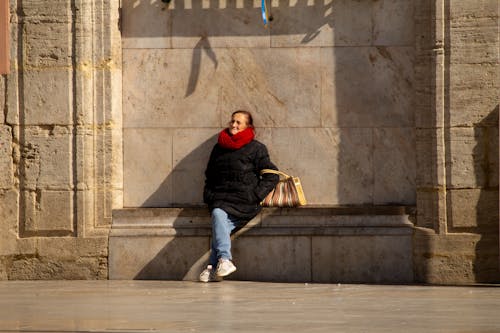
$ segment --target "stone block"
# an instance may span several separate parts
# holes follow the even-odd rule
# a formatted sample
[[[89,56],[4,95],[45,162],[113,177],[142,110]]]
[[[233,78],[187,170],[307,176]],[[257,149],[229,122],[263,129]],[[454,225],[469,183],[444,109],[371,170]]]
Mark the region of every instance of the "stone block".
[[[19,215],[18,211],[19,205],[19,192],[12,190],[0,190],[0,221],[3,221],[0,224],[0,256],[6,255],[10,255],[17,252],[17,240],[19,236],[18,223],[18,219]]]
[[[450,19],[456,20],[462,18],[473,18],[498,17],[498,1],[494,0],[478,0],[476,1],[463,1],[450,3]]]
[[[13,162],[12,140],[13,140],[11,127],[7,126],[0,125],[0,189],[9,189],[13,184],[14,167]]]
[[[449,101],[450,105],[449,118],[449,123],[451,127],[460,126],[472,126],[476,125],[498,127],[498,101],[500,97],[500,77],[497,65],[481,64],[453,64],[450,69],[450,82]]]
[[[214,64],[207,54],[199,50],[200,59],[193,55],[197,50],[123,50],[123,114],[124,128],[139,127],[216,127],[220,126],[217,106],[221,87],[217,79],[222,77],[218,73],[217,59]],[[232,86],[234,82],[228,82]],[[203,60],[204,66],[200,65]]]
[[[446,196],[445,191],[437,188],[433,189],[425,188],[417,188],[416,199],[417,212],[416,223],[417,227],[427,228],[434,230],[439,230],[440,227],[446,223]]]
[[[415,42],[415,27],[414,18],[415,12],[414,8],[417,6],[413,1],[407,0],[383,0],[381,1],[373,1],[373,37],[372,45],[397,46],[413,46]]]
[[[22,13],[27,17],[33,20],[38,19],[46,19],[48,18],[54,20],[58,19],[61,20],[70,20],[71,16],[71,3],[65,0],[55,0],[48,3],[43,0],[33,0],[35,1],[23,2],[22,5]]]
[[[452,19],[450,23],[450,44],[451,51],[449,60],[451,64],[476,64],[481,63],[498,64],[499,49],[498,48],[498,16],[489,16],[491,17],[480,18],[476,17]]]
[[[374,236],[366,237],[354,236],[332,237],[314,237],[312,241],[312,281],[316,282],[383,283],[409,283],[413,281],[412,253],[412,240],[410,235],[393,237],[389,236]]]
[[[205,179],[204,172],[212,149],[216,142],[216,135],[220,129],[197,129],[193,128],[176,130],[162,129],[124,129],[124,152],[125,156],[124,175],[124,207],[159,207],[203,203],[203,188]]]
[[[426,129],[418,128],[415,130],[416,136],[416,183],[418,187],[425,188],[433,188],[437,186],[446,186],[445,175],[444,139],[444,131],[441,129]]]
[[[346,204],[365,204],[373,202],[373,153],[372,149],[373,141],[373,134],[371,129],[350,128],[335,129],[331,128],[276,128],[271,130],[264,142],[268,147],[271,159],[282,171],[300,178],[309,204],[339,205]]]
[[[25,33],[24,31],[25,41],[23,44],[25,51],[25,65],[32,68],[39,68],[46,71],[49,68],[59,67],[66,68],[72,65],[72,27],[71,23],[53,23],[45,22],[41,24],[38,22],[33,22],[25,25]]]
[[[207,253],[210,247],[208,237],[112,237],[109,241],[109,275],[110,279],[128,279],[153,280],[151,279],[182,280],[196,262]]]
[[[217,135],[219,130],[209,129],[180,129],[175,131],[172,139],[173,159],[173,169],[170,175],[173,179],[172,184],[172,200],[169,205],[203,204],[203,189],[205,182],[205,171],[212,149],[217,141]]]
[[[498,230],[499,216],[499,197],[498,190],[470,189],[462,189],[458,190],[450,190],[447,194],[447,210],[449,230],[453,232],[454,228],[472,228],[478,231],[482,229],[491,230]],[[459,233],[461,230],[457,229]]]
[[[81,257],[91,258],[105,257],[108,255],[108,238],[106,237],[78,238],[70,237],[58,237],[54,238],[40,238],[37,243],[37,252],[40,257],[43,257],[62,260],[76,260]]]
[[[500,170],[499,161],[500,156],[499,151],[499,140],[500,136],[498,127],[491,127],[486,129],[487,146],[488,162],[487,172],[488,176],[488,188],[498,188],[499,184],[499,168]]]
[[[173,201],[173,180],[171,176],[173,166],[172,155],[172,130],[159,128],[142,129],[126,128],[123,133],[124,157],[124,207],[157,207]]]
[[[49,191],[39,190],[37,191],[23,191],[24,218],[22,222],[24,227],[24,231],[28,234],[47,233],[55,235],[65,235],[74,232],[73,191]]]
[[[487,134],[485,128],[452,128],[448,130],[449,132],[449,146],[448,151],[449,157],[447,171],[447,188],[474,188],[487,186],[489,175],[489,166]]]
[[[122,48],[171,48],[171,23],[172,25],[171,13],[165,3],[160,0],[147,1],[145,0],[124,0],[122,3],[122,17],[121,21],[122,27]]]
[[[221,78],[231,84],[224,83],[221,93],[223,104],[219,107],[221,111],[221,125],[226,125],[228,121],[229,111],[240,109],[254,110],[256,127],[317,127],[321,125],[320,118],[321,75],[320,68],[320,49],[303,49],[283,48],[281,49],[248,49],[231,50],[223,64],[224,68]]]
[[[71,154],[72,148],[72,136],[71,129],[66,127],[54,126],[44,126],[40,127],[26,127],[23,132],[21,158],[22,156],[21,172],[24,179],[22,186],[26,189],[35,189],[39,188],[52,189],[70,189],[72,186],[72,171],[73,163]]]
[[[322,101],[321,105],[322,125],[328,127],[414,127],[414,117],[413,64],[414,52],[413,48],[401,47],[358,47],[356,48],[344,48],[322,49],[322,58],[321,63],[323,76],[322,81]]]
[[[192,50],[124,50],[124,127],[218,127],[227,125],[230,112],[239,109],[247,109],[256,113],[256,126],[290,126],[295,127],[320,125],[320,93],[319,50],[315,49],[302,50],[288,49],[217,49],[213,50],[196,49]]]
[[[7,261],[5,257],[0,256],[0,281],[3,281],[8,280],[7,265]]]
[[[263,281],[273,281],[304,282],[311,281],[311,237],[298,236],[296,237],[248,237],[240,238],[233,242],[232,252],[234,261],[238,269],[229,279],[239,279]],[[243,265],[238,265],[239,261]]]
[[[27,257],[20,257],[14,259],[8,272],[9,280],[86,280],[107,279],[106,258],[79,258],[73,261],[55,260],[49,258]]]
[[[24,106],[22,118],[24,125],[65,125],[72,124],[72,100],[73,96],[72,77],[71,69],[66,69],[61,69],[25,70],[23,73],[23,88],[22,95]]]
[[[328,1],[297,2],[293,5],[280,2],[278,6],[272,8],[273,18],[271,34],[271,47],[331,46],[352,46],[369,45],[372,41],[372,3],[365,1],[351,1],[343,0],[339,1],[327,0]]]
[[[254,6],[255,1],[247,1],[223,1],[225,2],[207,1],[192,1],[190,7],[185,6],[181,3],[177,3],[170,9],[172,21],[172,44],[173,48],[208,48],[241,47],[264,48],[269,47],[270,40],[269,35],[269,29],[263,28],[260,12],[260,5]]]
[[[488,283],[497,283],[500,279],[500,274],[498,258],[498,233],[479,234],[467,233],[440,235],[420,229],[416,229],[414,240],[414,250],[415,278],[416,282],[432,283],[437,284],[468,284],[481,282]]]
[[[125,162],[124,175],[124,187],[125,207],[155,207],[191,204],[195,203],[199,204],[203,203],[202,195],[205,177],[204,172],[211,151],[216,142],[216,135],[219,130],[207,129],[196,129],[173,130],[165,129],[125,129],[124,142]]]
[[[374,173],[374,204],[378,205],[396,203],[410,205],[414,205],[416,201],[416,187],[415,183],[416,173],[415,132],[413,128],[380,128],[374,130],[374,149],[373,153]]]

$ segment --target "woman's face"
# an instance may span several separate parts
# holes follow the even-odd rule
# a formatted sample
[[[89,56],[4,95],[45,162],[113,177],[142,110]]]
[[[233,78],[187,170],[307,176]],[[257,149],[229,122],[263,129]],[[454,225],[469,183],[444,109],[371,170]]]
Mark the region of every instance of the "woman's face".
[[[234,135],[248,128],[248,120],[246,115],[241,113],[237,113],[233,115],[231,120],[229,124],[229,132],[233,135]]]

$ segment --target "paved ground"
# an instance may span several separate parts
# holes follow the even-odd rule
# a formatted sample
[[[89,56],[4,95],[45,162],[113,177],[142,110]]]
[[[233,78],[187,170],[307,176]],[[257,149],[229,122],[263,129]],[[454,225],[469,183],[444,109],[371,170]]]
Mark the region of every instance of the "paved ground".
[[[155,281],[65,281],[31,282],[0,282],[0,333],[9,332],[188,332],[424,332],[448,332],[487,333],[500,332],[500,286],[465,287],[397,286],[313,284],[287,284],[228,281],[208,284],[189,282]]]

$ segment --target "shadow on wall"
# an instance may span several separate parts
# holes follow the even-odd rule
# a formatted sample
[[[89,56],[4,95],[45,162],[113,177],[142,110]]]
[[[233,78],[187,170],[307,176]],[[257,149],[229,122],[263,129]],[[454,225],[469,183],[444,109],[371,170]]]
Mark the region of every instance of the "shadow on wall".
[[[481,164],[475,163],[475,175],[479,184],[484,183],[484,186],[478,190],[479,194],[475,208],[477,225],[471,232],[479,234],[480,238],[476,245],[473,266],[476,282],[491,283],[500,283],[499,228],[499,198],[498,175],[499,143],[499,134],[498,130],[499,122],[499,105],[474,128],[475,136],[479,138],[478,143],[474,148],[473,156],[482,158]],[[492,167],[496,169],[492,171]]]
[[[207,265],[210,245],[207,235],[211,233],[210,219],[208,210],[197,217],[189,207],[199,207],[203,206],[202,202],[188,204],[184,202],[180,203],[172,202],[167,205],[161,204],[161,207],[182,207],[178,215],[173,219],[172,226],[176,234],[171,236],[161,236],[159,240],[160,248],[154,249],[155,239],[151,240],[153,248],[138,250],[139,251],[153,251],[152,255],[153,259],[148,262],[134,278],[141,280],[153,279],[178,280],[196,280],[199,272]],[[202,198],[204,174],[210,153],[217,140],[217,135],[213,135],[175,164],[170,172],[154,193],[152,193],[140,207],[159,207],[157,203],[165,203],[165,193],[172,191],[193,192],[180,197],[197,197]],[[185,236],[176,233],[189,232],[189,226],[193,226],[194,235]]]
[[[415,204],[415,174],[413,102],[411,98],[413,42],[406,48],[374,46],[378,43],[384,45],[384,40],[376,41],[373,24],[373,2],[347,2],[331,1],[327,6],[324,1],[297,0],[292,7],[288,1],[279,1],[279,7],[273,7],[273,29],[263,29],[259,7],[253,7],[254,0],[228,1],[226,8],[218,8],[220,1],[191,1],[192,7],[186,9],[184,1],[175,1],[175,6],[167,6],[160,1],[124,0],[123,31],[124,39],[142,38],[167,39],[165,48],[193,49],[191,66],[185,97],[193,95],[199,83],[201,56],[205,51],[214,67],[221,66],[221,61],[214,50],[219,47],[248,47],[246,37],[253,36],[253,48],[269,48],[271,43],[276,49],[306,44],[318,46],[321,52],[320,56],[332,60],[327,65],[330,76],[321,75],[321,81],[328,81],[329,87],[322,91],[322,96],[328,95],[329,101],[311,113],[310,125],[303,125],[303,110],[296,116],[295,123],[286,128],[277,128],[271,135],[287,134],[303,146],[295,145],[287,136],[273,140],[285,140],[285,159],[300,153],[298,147],[314,159],[304,168],[317,183],[324,182],[317,174],[330,179],[332,183],[324,203],[351,204]],[[187,262],[188,258],[203,258],[209,246],[204,237],[194,235],[189,237],[172,237],[167,245],[161,248],[153,261],[145,266],[136,278],[154,275],[160,278],[181,279],[196,262]],[[216,142],[210,138],[173,165],[172,170],[155,191],[141,206],[154,207],[164,201],[163,196],[170,191],[203,191],[199,186],[205,165],[201,160]],[[165,253],[180,253],[173,262],[164,262]],[[187,203],[176,201],[168,201],[169,207],[186,207]],[[283,108],[293,109],[299,101],[291,99]],[[185,221],[181,215],[173,224],[180,227]],[[282,164],[277,157],[278,167],[286,169],[295,167]],[[314,147],[303,145],[303,141],[319,143]],[[333,29],[327,33],[322,33],[321,28],[327,26]],[[173,272],[173,276],[161,276],[162,272]],[[286,78],[288,73],[277,72],[278,76]],[[243,3],[243,8],[235,8],[236,3]],[[193,250],[197,255],[183,255]],[[304,141],[311,136],[315,141]],[[295,41],[291,35],[300,35]],[[219,36],[231,36],[224,40]],[[201,4],[210,4],[204,9]],[[314,109],[308,105],[305,110]]]
[[[271,29],[264,29],[261,14],[260,1],[258,6],[254,6],[255,0],[229,1],[222,7],[220,0],[212,0],[207,4],[199,0],[186,2],[185,0],[172,0],[169,5],[159,0],[123,0],[122,4],[124,21],[122,27],[127,37],[165,37],[169,36],[182,37],[203,37],[234,36],[242,37],[251,36],[269,36]],[[280,1],[278,6],[270,7],[272,19],[271,26],[273,35],[285,35],[298,34],[305,35],[301,42],[306,43],[318,36],[320,28],[327,24],[332,26],[332,20],[334,1],[326,5],[324,0],[296,0],[292,6],[288,1]],[[338,29],[343,29],[340,25]],[[134,20],[130,20],[132,16]]]
[[[202,205],[202,198],[203,186],[205,177],[204,173],[210,153],[217,140],[217,135],[213,135],[193,150],[178,162],[174,162],[172,169],[158,187],[144,202],[141,206],[145,208],[150,207],[181,207],[198,206]],[[176,191],[180,194],[172,196],[173,200],[165,205],[167,193],[172,191]]]

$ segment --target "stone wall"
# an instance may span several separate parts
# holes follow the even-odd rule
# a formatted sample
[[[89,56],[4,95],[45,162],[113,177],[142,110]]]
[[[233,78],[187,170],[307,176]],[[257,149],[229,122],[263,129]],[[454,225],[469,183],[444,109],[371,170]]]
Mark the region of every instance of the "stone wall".
[[[469,1],[389,0],[274,1],[272,27],[263,29],[258,6],[261,1],[174,1],[168,6],[161,1],[123,0],[120,19],[119,1],[71,0],[10,0],[11,24],[11,74],[0,76],[0,279],[106,279],[108,272],[108,239],[112,208],[174,206],[200,203],[204,166],[217,132],[225,125],[231,112],[240,107],[255,113],[259,139],[267,144],[274,160],[282,170],[301,176],[310,203],[328,205],[417,205],[413,249],[415,282],[446,283],[500,282],[498,228],[498,124],[499,78],[498,2],[494,0]]]
[[[121,205],[121,57],[118,26],[118,4],[113,1],[36,1],[10,0],[11,73],[0,78],[0,279],[101,279],[107,277],[107,239],[112,207]]]
[[[258,138],[268,146],[272,159],[281,170],[301,177],[309,203],[318,205],[415,204],[415,150],[413,73],[414,49],[413,1],[275,1],[272,7],[273,22],[266,30],[260,18],[260,1],[175,1],[168,5],[160,1],[140,1],[124,0],[123,5],[123,98],[124,138],[124,206],[129,207],[160,207],[202,203],[203,172],[217,134],[228,122],[233,111],[244,108],[254,114]]]
[[[417,225],[414,248],[416,280],[437,283],[500,282],[498,232],[499,221],[498,170],[498,139],[499,77],[498,1],[466,1],[422,1],[416,16],[418,28],[417,33],[417,112],[416,124],[417,138]]]

